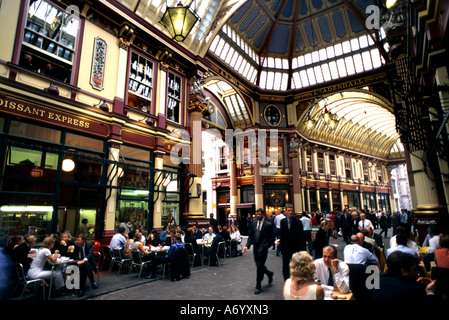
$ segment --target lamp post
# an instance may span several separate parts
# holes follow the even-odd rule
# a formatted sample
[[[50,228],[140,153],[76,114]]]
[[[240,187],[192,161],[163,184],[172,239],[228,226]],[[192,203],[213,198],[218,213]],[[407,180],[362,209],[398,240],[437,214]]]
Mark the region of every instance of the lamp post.
[[[200,19],[195,10],[192,10],[189,5],[184,6],[180,0],[176,7],[168,7],[162,17],[161,22],[167,29],[174,40],[180,42],[184,41],[197,21]]]

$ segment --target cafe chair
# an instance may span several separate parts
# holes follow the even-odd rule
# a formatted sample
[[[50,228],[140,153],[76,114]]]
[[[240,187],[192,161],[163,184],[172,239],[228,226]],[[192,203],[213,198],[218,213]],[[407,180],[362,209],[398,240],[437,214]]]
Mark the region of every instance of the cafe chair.
[[[215,255],[209,255],[208,258],[208,264],[210,267],[211,257],[212,256],[214,256],[216,259],[218,266],[221,266],[219,256],[222,255],[223,255],[225,260],[226,260],[226,245],[225,241],[222,241],[218,243],[217,248]]]
[[[35,295],[37,291],[35,287],[41,285],[43,290],[43,298],[45,301],[45,280],[43,279],[31,279],[26,275],[22,264],[20,263],[16,263],[16,269],[18,280],[18,281],[14,290],[14,293],[21,284],[22,288],[22,291],[20,296],[19,299],[23,299],[22,298],[25,292],[29,285],[33,285],[33,291]]]
[[[449,299],[449,268],[436,267],[432,267],[431,272],[431,279],[433,280],[437,279],[436,286],[436,291],[435,293],[441,297],[443,301],[448,301]]]
[[[363,264],[352,264],[348,263],[349,271],[349,277],[350,289],[353,293],[355,300],[362,301],[366,301],[371,300],[372,290],[368,289],[366,285],[367,274],[366,273],[366,266]]]
[[[131,250],[132,260],[131,265],[129,273],[133,272],[134,268],[135,267],[139,267],[139,272],[138,279],[140,279],[143,268],[146,265],[151,264],[151,262],[150,260],[146,261],[142,261],[142,259],[141,254],[137,251]]]
[[[181,277],[186,278],[190,277],[190,267],[189,258],[186,249],[181,247],[182,248],[179,248],[174,252],[172,260],[170,262],[170,280],[175,281],[176,279],[176,281],[181,279]]]
[[[127,258],[124,258],[120,249],[114,248],[110,248],[111,252],[112,258],[109,270],[109,273],[111,273],[113,267],[116,262],[119,266],[119,269],[117,275],[119,275],[121,270],[122,266],[126,266],[125,267],[129,266],[131,259]]]
[[[191,265],[193,268],[195,261],[196,257],[196,253],[194,252],[193,247],[191,243],[185,243],[184,242],[185,246],[189,260],[189,262],[191,258]]]

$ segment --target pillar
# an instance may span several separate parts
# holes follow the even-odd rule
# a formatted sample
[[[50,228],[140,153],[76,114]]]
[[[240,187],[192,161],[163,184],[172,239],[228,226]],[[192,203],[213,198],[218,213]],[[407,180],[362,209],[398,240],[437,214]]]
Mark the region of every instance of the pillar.
[[[290,136],[289,151],[288,155],[291,159],[292,166],[293,188],[293,201],[294,209],[296,213],[302,213],[304,206],[303,207],[302,191],[300,178],[300,168],[299,147],[298,138],[295,136]]]
[[[264,208],[263,193],[262,179],[261,172],[261,168],[258,156],[257,155],[253,158],[255,159],[254,169],[253,176],[254,174],[255,192],[255,209]]]
[[[230,170],[230,212],[228,218],[227,216],[228,219],[232,217],[232,218],[236,219],[237,217],[238,191],[237,178],[237,169],[236,160],[234,156],[233,152],[231,149]]]

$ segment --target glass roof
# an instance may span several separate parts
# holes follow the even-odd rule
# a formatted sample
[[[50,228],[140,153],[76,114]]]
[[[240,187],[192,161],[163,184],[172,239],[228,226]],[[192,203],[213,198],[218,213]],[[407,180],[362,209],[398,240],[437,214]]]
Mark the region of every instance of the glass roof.
[[[402,154],[404,150],[396,130],[396,122],[395,117],[391,111],[386,108],[386,103],[383,99],[371,94],[369,91],[359,90],[357,91],[349,91],[332,95],[322,99],[317,99],[314,104],[310,106],[300,124],[300,128],[309,138],[321,141],[325,143],[340,145],[347,148],[357,150],[382,157],[388,157],[391,151]],[[330,128],[324,121],[322,116],[326,109],[339,122],[335,128]],[[304,122],[309,119],[316,121],[314,127],[308,127]]]

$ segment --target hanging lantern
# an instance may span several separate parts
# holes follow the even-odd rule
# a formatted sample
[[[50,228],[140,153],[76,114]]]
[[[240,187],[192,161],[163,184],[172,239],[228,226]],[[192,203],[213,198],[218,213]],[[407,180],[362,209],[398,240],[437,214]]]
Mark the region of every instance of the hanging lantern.
[[[176,7],[167,7],[166,11],[162,17],[161,22],[167,29],[171,35],[173,39],[179,42],[184,41],[197,21],[200,19],[194,10],[191,9],[190,6],[184,6],[180,0]]]

